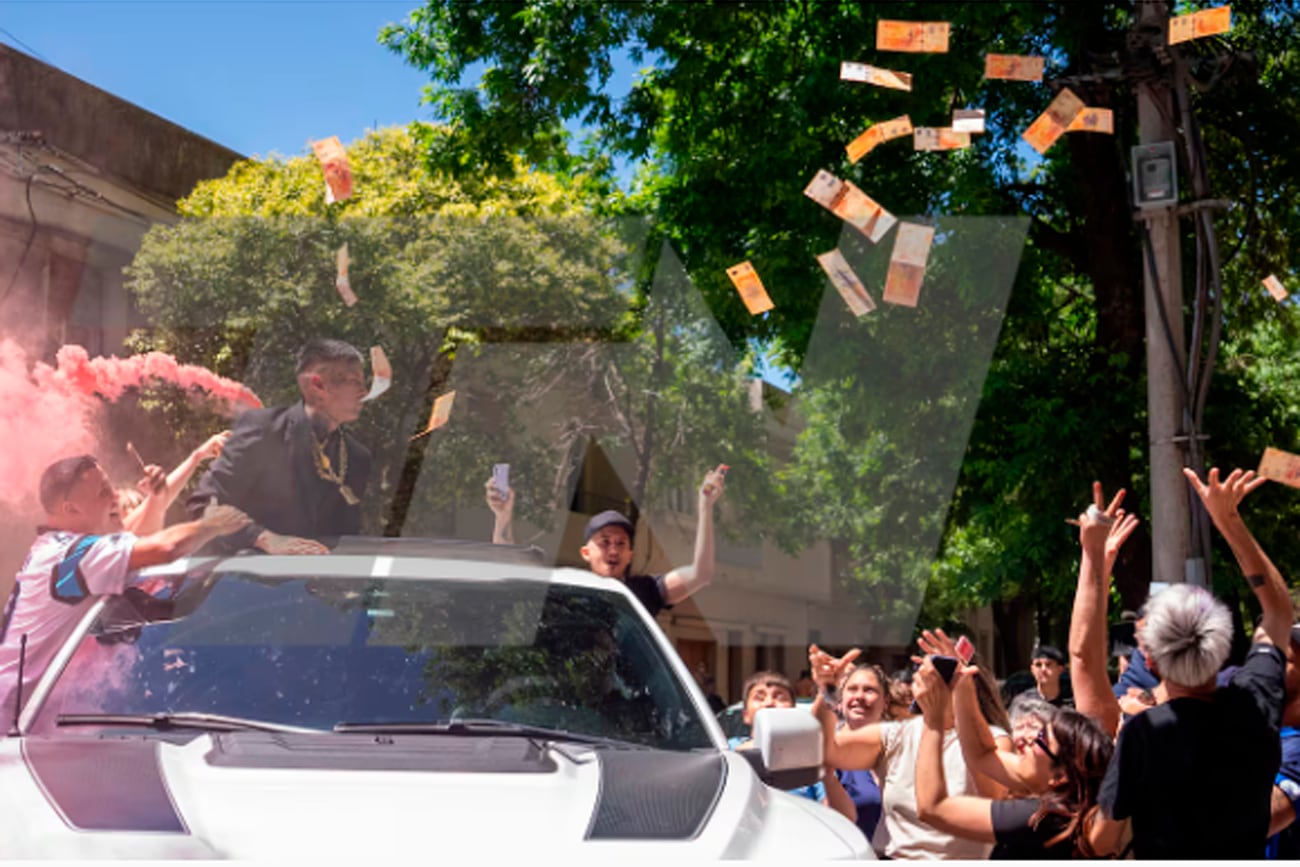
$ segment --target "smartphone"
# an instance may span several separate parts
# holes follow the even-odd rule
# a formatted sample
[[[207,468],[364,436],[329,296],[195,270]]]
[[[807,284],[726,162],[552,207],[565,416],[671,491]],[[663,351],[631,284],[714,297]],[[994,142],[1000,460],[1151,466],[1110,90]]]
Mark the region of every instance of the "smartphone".
[[[943,679],[945,683],[951,685],[952,678],[955,673],[958,661],[956,657],[937,655],[932,658],[933,665]]]
[[[508,495],[510,490],[509,485],[509,463],[499,463],[493,465],[492,478],[492,483],[494,488],[504,497]]]
[[[961,635],[956,642],[956,651],[958,659],[965,665],[969,665],[975,653],[975,647],[966,635]]]
[[[958,662],[957,658],[949,656],[937,655],[932,657],[933,665],[943,679],[945,683],[951,685],[952,678],[955,673]],[[921,714],[922,710],[917,702],[914,700],[909,709],[909,713],[916,715]]]

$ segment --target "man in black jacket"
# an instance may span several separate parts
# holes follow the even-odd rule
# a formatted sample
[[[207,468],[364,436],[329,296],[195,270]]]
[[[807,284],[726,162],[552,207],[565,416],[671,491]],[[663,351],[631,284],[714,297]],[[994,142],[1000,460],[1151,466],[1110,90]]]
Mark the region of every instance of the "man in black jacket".
[[[340,536],[360,533],[360,502],[370,475],[371,453],[341,426],[358,419],[366,389],[364,365],[360,351],[344,341],[320,338],[305,345],[298,354],[297,375],[302,401],[293,405],[248,411],[238,419],[220,457],[213,463],[186,504],[190,515],[199,515],[212,497],[237,507],[252,518],[253,523],[242,531],[213,542],[223,554],[250,547],[274,554],[324,553]]]

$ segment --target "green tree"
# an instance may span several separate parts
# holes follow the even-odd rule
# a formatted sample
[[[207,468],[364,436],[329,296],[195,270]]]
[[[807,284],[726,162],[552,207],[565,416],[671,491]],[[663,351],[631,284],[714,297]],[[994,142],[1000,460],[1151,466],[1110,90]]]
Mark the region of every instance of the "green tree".
[[[839,222],[802,197],[803,186],[820,167],[853,180],[895,213],[1025,214],[1031,218],[1029,238],[947,523],[945,555],[935,573],[941,596],[992,602],[1007,647],[1025,605],[1038,608],[1040,634],[1058,631],[1072,585],[1077,545],[1060,520],[1076,510],[1092,478],[1130,489],[1130,505],[1141,510],[1146,493],[1143,295],[1140,251],[1128,201],[1127,148],[1136,141],[1134,77],[1163,70],[1161,56],[1127,47],[1132,2],[970,3],[562,3],[470,4],[430,0],[380,39],[432,78],[430,101],[448,126],[424,139],[433,167],[467,174],[508,173],[515,158],[542,164],[566,147],[561,124],[576,120],[596,129],[597,153],[646,161],[629,205],[644,208],[676,247],[732,342],[769,341],[796,370],[809,350],[824,285],[811,254],[833,246]],[[1215,319],[1214,297],[1222,298],[1236,336],[1219,350],[1227,368],[1258,322],[1272,317],[1256,287],[1265,272],[1288,273],[1288,234],[1295,226],[1300,173],[1289,152],[1298,113],[1294,0],[1250,0],[1234,5],[1234,33],[1227,39],[1200,40],[1175,49],[1193,77],[1189,105],[1201,122],[1212,194],[1244,204],[1217,220],[1231,243],[1222,289],[1188,287]],[[1040,53],[1050,58],[1049,83],[1067,84],[1091,105],[1115,109],[1115,136],[1069,134],[1040,161],[1026,161],[1018,136],[1051,99],[1051,87],[981,80],[983,52]],[[871,122],[908,113],[916,125],[945,126],[953,107],[986,106],[990,129],[969,152],[917,155],[903,144],[882,146],[854,167],[841,148]],[[873,47],[877,18],[952,21],[951,51],[942,55],[877,54]],[[1240,428],[1252,429],[1251,446],[1280,432],[1271,420],[1252,423],[1207,412],[1211,460],[1249,456]],[[742,258],[754,261],[777,305],[762,320],[747,316],[722,272]],[[915,73],[914,90],[907,94],[838,81],[842,60],[866,61]],[[1149,576],[1148,539],[1133,540],[1116,574],[1125,600],[1140,598]],[[606,93],[618,53],[648,65],[625,99]],[[864,412],[862,385],[823,383],[834,393],[804,400],[806,406],[831,406],[858,391],[851,411]],[[875,447],[866,436],[842,443],[843,460],[867,465]],[[1220,377],[1209,400],[1232,404],[1240,379]],[[474,64],[486,66],[480,83],[461,81]],[[1195,271],[1189,231],[1187,274]],[[814,433],[800,447],[821,449]]]

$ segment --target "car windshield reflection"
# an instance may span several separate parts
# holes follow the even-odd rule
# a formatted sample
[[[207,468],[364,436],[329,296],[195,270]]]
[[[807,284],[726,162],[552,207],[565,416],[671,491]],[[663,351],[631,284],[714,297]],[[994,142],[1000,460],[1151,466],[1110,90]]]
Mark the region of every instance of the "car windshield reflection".
[[[61,714],[133,715],[212,714],[328,733],[343,721],[373,721],[396,725],[489,719],[662,749],[685,750],[714,747],[697,711],[640,616],[622,595],[590,588],[529,580],[398,580],[308,576],[276,578],[233,572],[207,578],[200,594],[181,590],[173,609],[158,606],[134,619],[123,612],[124,603],[105,607],[58,680],[34,724],[35,733],[55,731]]]

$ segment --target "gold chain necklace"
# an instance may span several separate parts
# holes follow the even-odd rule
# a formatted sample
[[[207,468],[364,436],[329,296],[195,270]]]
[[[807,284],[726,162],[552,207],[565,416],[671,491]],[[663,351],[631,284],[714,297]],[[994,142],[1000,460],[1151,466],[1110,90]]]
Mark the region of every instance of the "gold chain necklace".
[[[347,447],[344,436],[340,430],[339,437],[339,468],[337,473],[333,468],[329,459],[324,450],[324,443],[317,440],[313,431],[312,436],[313,456],[316,471],[319,477],[338,486],[340,493],[347,504],[351,506],[359,504],[360,500],[345,482],[348,463]]]

